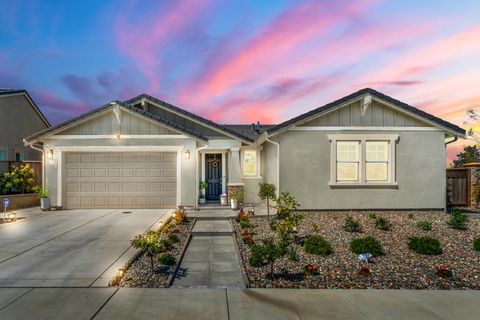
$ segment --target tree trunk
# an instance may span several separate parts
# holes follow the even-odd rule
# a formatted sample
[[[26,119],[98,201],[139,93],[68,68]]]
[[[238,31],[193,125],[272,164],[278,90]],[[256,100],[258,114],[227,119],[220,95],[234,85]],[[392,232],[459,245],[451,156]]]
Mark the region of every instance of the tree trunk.
[[[151,272],[153,275],[154,271],[154,260],[153,255],[150,256],[151,268]]]
[[[267,199],[267,219],[270,220],[269,217],[269,198],[267,197],[266,201]]]

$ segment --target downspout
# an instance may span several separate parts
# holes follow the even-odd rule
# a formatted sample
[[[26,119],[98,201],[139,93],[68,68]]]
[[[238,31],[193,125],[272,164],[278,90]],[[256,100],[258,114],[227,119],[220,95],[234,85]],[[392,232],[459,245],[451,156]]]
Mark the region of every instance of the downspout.
[[[39,148],[34,146],[33,144],[29,144],[29,146],[33,149],[38,151],[42,153],[42,188],[45,188],[45,179],[46,181],[45,174],[45,164],[46,160],[45,157],[45,153],[43,149],[44,148]],[[25,139],[24,142],[25,144]]]
[[[280,191],[280,144],[277,142],[270,140],[267,135],[265,141],[269,142],[273,144],[277,147],[277,186],[277,196],[279,195]]]
[[[452,140],[445,143],[445,146],[449,145],[448,144],[456,142],[458,139],[458,138],[456,135]]]
[[[199,162],[200,160],[198,156],[199,156],[199,151],[208,148],[209,145],[207,144],[204,146],[196,149],[196,164],[195,179],[196,183],[195,190],[195,209],[198,210],[199,210],[198,204],[199,194],[199,173],[200,175],[199,168]]]

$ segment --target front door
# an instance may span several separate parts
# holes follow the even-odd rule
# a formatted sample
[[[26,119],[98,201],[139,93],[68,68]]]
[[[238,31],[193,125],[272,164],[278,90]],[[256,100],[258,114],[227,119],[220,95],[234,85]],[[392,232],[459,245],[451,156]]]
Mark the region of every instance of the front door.
[[[214,201],[219,200],[222,188],[222,154],[205,154],[205,166],[206,164],[205,177],[206,181],[208,184],[206,191],[206,200]]]

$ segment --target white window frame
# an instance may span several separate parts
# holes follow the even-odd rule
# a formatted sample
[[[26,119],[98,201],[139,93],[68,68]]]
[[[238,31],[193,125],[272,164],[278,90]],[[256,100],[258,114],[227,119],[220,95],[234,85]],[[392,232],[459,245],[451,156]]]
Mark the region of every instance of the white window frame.
[[[331,187],[394,187],[398,186],[396,179],[395,169],[396,149],[396,142],[399,138],[399,134],[331,134],[327,136],[331,143],[331,173],[329,185]],[[337,141],[360,141],[360,154],[359,177],[358,181],[337,181]],[[387,181],[366,181],[366,141],[385,141],[389,142],[388,170],[387,174],[388,178]]]
[[[242,177],[245,178],[259,178],[260,176],[260,152],[258,149],[250,148],[243,148],[241,151],[241,167]],[[245,151],[255,151],[256,155],[256,157],[255,174],[251,175],[247,175],[244,170],[245,166]]]

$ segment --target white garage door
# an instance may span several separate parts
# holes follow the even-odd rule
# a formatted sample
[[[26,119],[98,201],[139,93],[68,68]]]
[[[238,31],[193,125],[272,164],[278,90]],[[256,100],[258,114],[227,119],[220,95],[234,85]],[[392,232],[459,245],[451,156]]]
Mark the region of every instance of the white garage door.
[[[71,209],[76,208],[174,208],[176,204],[177,176],[176,169],[177,153],[67,153],[65,157],[65,195],[66,207]]]

